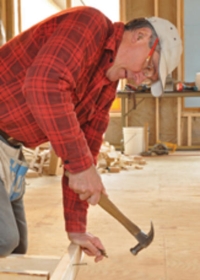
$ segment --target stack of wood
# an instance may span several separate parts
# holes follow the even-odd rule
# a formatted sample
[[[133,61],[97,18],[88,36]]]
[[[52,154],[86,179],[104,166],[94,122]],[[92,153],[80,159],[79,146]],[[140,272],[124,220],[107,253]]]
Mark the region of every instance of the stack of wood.
[[[51,146],[49,142],[48,142],[39,146],[34,149],[23,147],[23,153],[27,162],[29,166],[29,170],[27,174],[27,177],[36,177],[43,174],[48,174],[49,165],[50,161],[51,151]]]
[[[119,151],[116,151],[114,146],[110,145],[108,141],[104,141],[101,147],[100,152],[98,157],[97,168],[100,174],[101,173],[109,173],[107,172],[113,173],[117,173],[121,171],[122,170],[139,169],[143,169],[143,167],[146,163],[146,162],[142,156],[131,156],[125,155]]]
[[[125,155],[119,151],[116,150],[114,146],[108,143],[110,142],[104,141],[101,147],[100,152],[98,156],[97,167],[99,173],[117,173],[123,170],[138,169],[142,169],[146,162],[142,156],[131,156]],[[62,167],[57,166],[61,159],[57,157],[53,151],[51,146],[49,142],[45,143],[46,144],[41,145],[34,149],[23,148],[23,152],[27,162],[29,166],[29,170],[26,177],[36,177],[42,175],[60,175],[62,171]],[[51,170],[53,165],[53,171]],[[59,169],[59,172],[56,170]]]

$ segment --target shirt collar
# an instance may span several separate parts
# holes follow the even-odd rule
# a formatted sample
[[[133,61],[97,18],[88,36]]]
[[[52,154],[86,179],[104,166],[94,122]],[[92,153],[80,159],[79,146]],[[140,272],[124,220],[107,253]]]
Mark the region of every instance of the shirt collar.
[[[117,22],[113,24],[114,30],[114,31],[110,36],[107,41],[105,47],[106,50],[111,50],[112,52],[112,57],[114,58],[118,49],[119,46],[122,39],[122,38],[124,31],[124,24],[121,22]]]

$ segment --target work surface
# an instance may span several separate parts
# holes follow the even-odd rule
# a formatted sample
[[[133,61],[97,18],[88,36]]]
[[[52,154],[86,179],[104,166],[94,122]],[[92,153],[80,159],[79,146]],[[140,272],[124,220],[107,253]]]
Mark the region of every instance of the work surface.
[[[200,269],[199,262],[200,258],[199,241],[200,221],[199,217],[200,209],[200,152],[178,152],[172,155],[146,158],[147,164],[140,170],[122,171],[116,174],[101,174],[111,200],[117,205],[119,209],[145,232],[149,232],[151,220],[155,228],[155,238],[153,242],[148,248],[141,251],[137,256],[133,256],[129,251],[137,242],[122,226],[98,206],[90,207],[88,222],[88,230],[101,238],[109,257],[96,265],[91,258],[85,256],[83,262],[88,264],[81,267],[76,280],[122,280],[183,280],[200,279]],[[29,230],[29,247],[28,254],[35,255],[51,255],[62,256],[69,244],[65,233],[62,212],[62,202],[60,182],[60,177],[40,177],[27,180],[27,188],[25,200]]]

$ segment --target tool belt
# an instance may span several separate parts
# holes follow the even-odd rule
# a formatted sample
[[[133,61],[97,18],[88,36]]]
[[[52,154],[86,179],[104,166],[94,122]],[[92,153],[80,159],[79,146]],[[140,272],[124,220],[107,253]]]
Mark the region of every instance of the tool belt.
[[[5,133],[1,131],[0,132],[0,179],[3,183],[6,190],[11,201],[13,201],[18,199],[24,194],[25,188],[25,176],[28,169],[28,165],[26,162],[22,152],[22,146],[19,141],[17,141],[14,139],[10,137]]]
[[[5,132],[0,129],[0,136],[1,136],[6,140],[9,145],[16,147],[16,146],[20,146],[22,144],[21,142],[17,140],[12,137],[11,137]]]

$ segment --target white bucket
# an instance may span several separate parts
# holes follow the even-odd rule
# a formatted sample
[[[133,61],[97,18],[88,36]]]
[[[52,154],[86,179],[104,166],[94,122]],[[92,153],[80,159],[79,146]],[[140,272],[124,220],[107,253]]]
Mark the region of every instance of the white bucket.
[[[123,127],[124,149],[124,154],[129,155],[138,155],[145,151],[145,142],[144,127]]]

